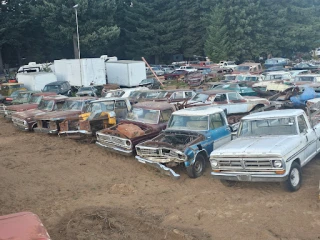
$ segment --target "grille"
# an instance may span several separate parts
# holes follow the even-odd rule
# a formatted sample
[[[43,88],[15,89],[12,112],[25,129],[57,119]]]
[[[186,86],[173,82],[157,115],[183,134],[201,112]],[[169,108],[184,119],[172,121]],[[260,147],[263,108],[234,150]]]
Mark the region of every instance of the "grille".
[[[245,160],[235,159],[222,159],[218,160],[219,164],[219,168],[224,169],[245,169],[249,170],[256,169],[265,169],[263,170],[269,169],[273,169],[272,161],[270,160],[263,159],[259,160],[253,160],[249,159]]]
[[[23,120],[19,118],[12,118],[12,120],[15,125],[24,126],[26,126],[24,124],[24,120]]]
[[[153,148],[149,148],[139,147],[138,154],[138,155],[146,157],[150,159],[151,160],[160,161],[164,160],[171,161],[172,158],[179,160],[184,160],[185,155],[181,155],[179,158],[179,154],[173,150],[164,148],[158,149]]]
[[[129,147],[126,143],[128,140],[129,139],[125,139],[109,135],[101,134],[98,133],[99,141],[105,143],[108,145],[115,146],[113,145],[119,146],[125,148],[131,148],[131,144]]]
[[[0,105],[0,114],[2,115],[6,114],[5,113],[6,106],[4,105]]]

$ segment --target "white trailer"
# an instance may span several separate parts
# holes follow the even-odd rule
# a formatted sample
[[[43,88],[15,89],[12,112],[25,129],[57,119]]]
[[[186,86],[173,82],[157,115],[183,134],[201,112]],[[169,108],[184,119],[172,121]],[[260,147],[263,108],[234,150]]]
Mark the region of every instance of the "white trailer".
[[[31,73],[18,73],[16,76],[17,80],[19,83],[23,83],[25,87],[29,90],[36,91],[41,91],[44,87],[46,84],[57,81],[57,78],[55,74],[54,73],[46,72],[33,72]]]
[[[69,59],[55,60],[54,65],[55,73],[59,81],[68,81],[71,86],[79,87],[84,86],[88,86],[93,83],[95,85],[101,85],[106,84],[106,76],[105,63],[103,59],[99,58],[87,58],[85,59]],[[79,67],[81,62],[81,68]]]
[[[142,61],[140,61],[118,60],[120,61],[110,61],[106,62],[107,78],[107,82],[110,84],[117,84],[121,86],[128,87],[133,87],[138,86],[141,81],[141,80],[146,79],[146,70],[145,63]]]

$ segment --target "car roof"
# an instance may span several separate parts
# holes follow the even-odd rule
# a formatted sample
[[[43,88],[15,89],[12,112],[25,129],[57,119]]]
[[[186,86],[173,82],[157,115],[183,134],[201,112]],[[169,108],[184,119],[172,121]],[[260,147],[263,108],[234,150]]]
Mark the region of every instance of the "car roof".
[[[202,106],[200,107],[193,107],[180,110],[173,113],[175,115],[193,116],[201,116],[208,115],[216,113],[219,113],[223,111],[224,110],[216,106]]]
[[[220,90],[209,90],[201,92],[198,93],[203,93],[209,95],[216,94],[231,93],[236,93],[236,91],[230,90],[222,90],[218,89]]]
[[[126,100],[126,98],[116,97],[111,97],[109,98],[101,98],[97,100],[92,101],[91,103],[102,102],[111,101],[122,100]]]
[[[68,97],[63,95],[52,95],[48,96],[44,96],[43,99],[46,100],[61,100],[68,99]]]
[[[136,108],[150,109],[155,110],[159,110],[174,109],[174,106],[171,104],[167,102],[159,102],[148,101],[144,102],[140,102],[132,106]]]
[[[254,113],[248,115],[243,117],[242,119],[245,120],[258,119],[273,118],[286,117],[290,117],[302,114],[304,111],[301,109],[286,109],[284,110],[275,110],[262,112]]]
[[[62,85],[64,83],[70,83],[67,81],[54,81],[56,82],[52,82],[45,85]]]

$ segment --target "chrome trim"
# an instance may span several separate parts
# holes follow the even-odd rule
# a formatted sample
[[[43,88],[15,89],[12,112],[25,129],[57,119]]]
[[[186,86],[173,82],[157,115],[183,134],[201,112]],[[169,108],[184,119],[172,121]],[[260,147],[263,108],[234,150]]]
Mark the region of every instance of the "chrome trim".
[[[96,140],[96,144],[100,147],[104,148],[110,151],[122,154],[122,155],[131,156],[133,155],[133,151],[132,149],[128,150],[120,149],[122,148],[108,146],[104,145],[101,143],[97,141]]]
[[[282,182],[287,180],[288,179],[288,175],[287,171],[284,175],[271,174],[268,172],[263,172],[259,173],[255,172],[251,172],[246,173],[242,172],[218,172],[220,173],[215,172],[211,172],[211,175],[215,178],[221,179],[224,180],[237,181],[258,182]],[[241,177],[244,176],[243,178]]]
[[[141,163],[146,164],[155,168],[159,170],[160,170],[160,172],[166,175],[170,176],[175,179],[178,180],[180,177],[180,175],[175,172],[170,168],[169,168],[164,165],[157,162],[150,161],[146,159],[142,158],[138,156],[134,157]]]

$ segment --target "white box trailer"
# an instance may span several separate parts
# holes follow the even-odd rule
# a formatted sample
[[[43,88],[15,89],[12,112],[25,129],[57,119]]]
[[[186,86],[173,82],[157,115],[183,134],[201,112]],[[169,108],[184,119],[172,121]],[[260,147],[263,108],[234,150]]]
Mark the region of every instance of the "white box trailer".
[[[42,90],[46,84],[57,81],[57,78],[55,74],[50,72],[34,72],[30,73],[18,73],[16,76],[16,78],[19,83],[23,83],[25,87],[29,90],[36,91],[42,91]]]
[[[107,78],[107,82],[110,84],[117,84],[121,86],[128,87],[133,87],[138,86],[141,81],[142,80],[146,78],[146,72],[145,63],[142,61],[140,61],[118,60],[120,61],[110,61],[106,62]]]
[[[106,76],[105,63],[103,59],[99,58],[87,58],[85,59],[69,59],[55,60],[54,65],[55,73],[59,81],[68,81],[71,86],[79,87],[84,86],[88,86],[92,83],[95,85],[101,85],[106,84]],[[81,64],[81,71],[80,68],[80,62]]]

